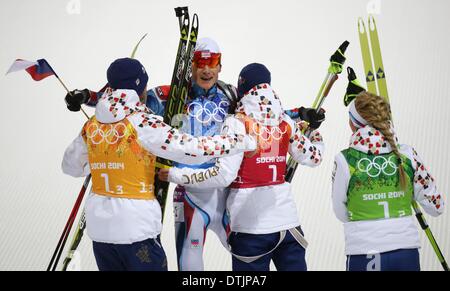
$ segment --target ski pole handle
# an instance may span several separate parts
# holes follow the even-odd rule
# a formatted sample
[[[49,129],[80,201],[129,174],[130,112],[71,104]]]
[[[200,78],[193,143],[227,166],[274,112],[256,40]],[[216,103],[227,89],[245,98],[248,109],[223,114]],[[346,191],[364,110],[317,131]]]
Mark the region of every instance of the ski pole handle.
[[[346,51],[349,45],[349,41],[344,41],[339,48],[339,50],[343,53],[341,54],[345,54]]]
[[[316,108],[315,109],[318,114],[322,106],[325,99],[328,95],[335,82],[338,78],[338,74],[342,73],[342,67],[346,59],[344,54],[347,49],[349,45],[349,41],[344,41],[340,46],[330,58],[330,65],[326,76],[319,90],[319,92],[313,104],[312,108]],[[299,164],[291,157],[290,157],[287,163],[287,165],[285,177],[285,181],[291,183],[294,175]],[[302,133],[309,137],[311,131],[307,128],[303,129]]]

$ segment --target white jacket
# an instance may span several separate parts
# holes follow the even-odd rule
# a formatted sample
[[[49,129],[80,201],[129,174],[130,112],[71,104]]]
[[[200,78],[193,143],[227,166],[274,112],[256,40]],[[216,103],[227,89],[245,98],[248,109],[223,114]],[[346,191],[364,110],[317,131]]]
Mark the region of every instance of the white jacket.
[[[267,234],[289,229],[300,225],[296,205],[292,196],[290,184],[286,182],[282,184],[252,188],[231,189],[227,201],[227,210],[230,216],[231,230],[237,232],[256,234]],[[300,127],[294,121],[284,114],[279,99],[269,86],[268,89],[258,88],[258,98],[249,93],[241,99],[241,107],[236,110],[254,118],[260,123],[273,126],[285,121],[290,125],[292,132],[288,153],[301,164],[313,167],[319,165],[322,159],[323,147],[322,138],[318,132],[312,132],[313,141],[302,135]],[[169,181],[189,187],[205,188],[216,188],[229,186],[236,178],[243,159],[243,153],[232,156],[218,159],[214,167],[207,169],[171,168],[169,174]],[[235,117],[229,117],[225,120],[223,128],[227,133],[246,134],[245,125]],[[270,111],[273,118],[257,118]],[[268,101],[265,105],[260,103],[259,96],[264,96]]]
[[[348,218],[348,214],[346,205],[347,201],[347,193],[350,176],[348,163],[342,153],[338,153],[335,158],[335,167],[333,173],[332,202],[334,211],[338,219],[344,223],[345,240],[346,244],[345,251],[345,255],[356,255],[372,253],[380,253],[400,249],[420,248],[420,244],[418,232],[414,216],[368,221],[356,221],[350,222]],[[423,208],[427,213],[433,216],[438,216],[444,211],[444,198],[437,190],[435,182],[424,165],[421,159],[413,148],[407,145],[401,145],[399,149],[401,153],[410,159],[414,171],[414,198]],[[368,125],[358,130],[351,136],[350,147],[362,152],[378,150],[379,154],[391,153],[392,149],[388,143],[383,146],[375,148],[375,144],[383,145],[382,136],[373,134],[376,131]],[[366,142],[362,144],[358,141],[370,139],[370,142]],[[369,145],[372,146],[369,150]]]
[[[137,132],[139,142],[142,147],[155,155],[182,163],[193,164],[201,163],[209,160],[213,157],[219,157],[239,153],[245,150],[253,150],[257,147],[255,140],[247,136],[236,136],[194,137],[187,134],[182,134],[162,122],[157,116],[150,114],[143,104],[139,103],[139,96],[132,90],[107,91],[97,103],[95,115],[97,120],[102,123],[114,123],[127,118]],[[161,209],[157,200],[144,200],[106,197],[92,193],[87,199],[85,207],[88,234],[92,240],[99,242],[122,244],[128,244],[155,237],[160,234],[162,228],[161,221]],[[62,167],[63,172],[74,177],[87,176],[90,172],[87,147],[80,134],[66,150],[63,158]]]

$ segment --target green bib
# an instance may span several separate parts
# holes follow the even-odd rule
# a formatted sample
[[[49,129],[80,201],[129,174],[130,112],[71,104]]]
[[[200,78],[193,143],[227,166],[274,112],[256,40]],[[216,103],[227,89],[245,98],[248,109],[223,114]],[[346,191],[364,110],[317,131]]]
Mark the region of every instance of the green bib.
[[[342,152],[347,161],[350,172],[350,178],[347,193],[347,207],[350,221],[372,220],[403,217],[412,215],[411,205],[413,197],[413,187],[414,171],[410,160],[402,155],[402,164],[407,176],[407,182],[406,191],[401,190],[398,169],[397,157],[392,153],[377,155],[370,155],[351,148],[343,151]]]

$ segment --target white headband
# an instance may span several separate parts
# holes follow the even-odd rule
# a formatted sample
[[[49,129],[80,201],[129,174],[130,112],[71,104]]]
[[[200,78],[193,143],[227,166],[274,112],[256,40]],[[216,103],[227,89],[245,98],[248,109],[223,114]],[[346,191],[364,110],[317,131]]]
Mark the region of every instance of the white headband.
[[[349,105],[349,113],[350,119],[354,126],[358,128],[361,128],[368,124],[368,123],[357,111],[355,105],[355,100],[353,100]]]

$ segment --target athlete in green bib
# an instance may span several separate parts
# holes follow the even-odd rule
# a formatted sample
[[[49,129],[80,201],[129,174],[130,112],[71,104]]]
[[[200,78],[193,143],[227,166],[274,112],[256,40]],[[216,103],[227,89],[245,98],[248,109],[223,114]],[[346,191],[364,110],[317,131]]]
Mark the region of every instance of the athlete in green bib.
[[[437,191],[435,182],[414,149],[407,145],[400,145],[393,129],[389,105],[383,98],[367,92],[361,92],[349,105],[349,124],[353,132],[350,141],[349,147],[336,155],[332,189],[333,208],[336,215],[344,224],[347,261],[347,270],[352,271],[380,270],[391,271],[397,270],[408,271],[420,270],[419,255],[420,241],[411,206],[413,200],[419,202],[426,212],[433,216],[437,216],[443,212],[444,204],[442,195]]]
[[[413,178],[414,173],[411,162],[403,155],[401,154],[403,171],[407,173],[406,180],[406,188],[402,189],[400,184],[398,160],[394,153],[390,153],[375,155],[359,151],[353,148],[348,148],[342,152],[348,165],[351,178],[350,177],[347,193],[347,205],[348,217],[350,221],[356,221],[371,220],[403,217],[412,215],[411,203],[413,195]]]

